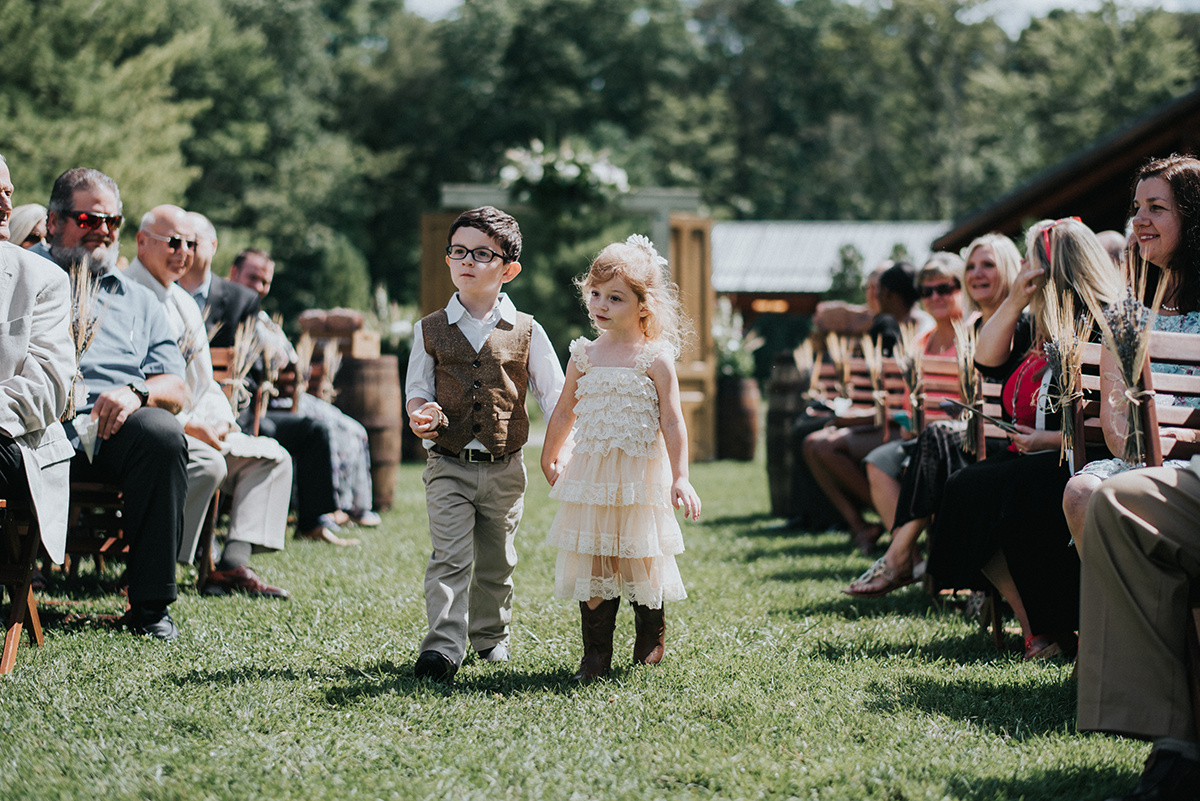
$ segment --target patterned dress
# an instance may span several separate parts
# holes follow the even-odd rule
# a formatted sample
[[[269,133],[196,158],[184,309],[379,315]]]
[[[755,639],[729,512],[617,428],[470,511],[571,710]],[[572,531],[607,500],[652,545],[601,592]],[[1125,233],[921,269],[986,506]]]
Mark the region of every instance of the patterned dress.
[[[671,501],[671,470],[659,423],[658,395],[647,370],[665,346],[657,342],[646,345],[631,367],[592,366],[588,358],[588,339],[578,338],[569,348],[581,375],[576,390],[574,449],[564,471],[551,490],[550,497],[561,502],[548,534],[547,543],[559,548],[554,595],[580,601],[626,597],[644,606],[660,608],[664,602],[687,597],[674,557],[685,549],[681,532]]]

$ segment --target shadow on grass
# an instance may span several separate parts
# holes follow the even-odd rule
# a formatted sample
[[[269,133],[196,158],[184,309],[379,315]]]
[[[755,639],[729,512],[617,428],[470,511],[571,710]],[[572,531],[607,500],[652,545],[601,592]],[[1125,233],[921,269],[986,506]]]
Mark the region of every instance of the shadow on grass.
[[[747,526],[754,526],[747,531],[741,535],[755,535],[771,532],[773,527],[765,527],[760,524],[775,519],[771,515],[764,513],[706,517],[698,524],[702,527]]]
[[[859,598],[842,593],[840,588],[830,590],[829,597],[809,603],[802,603],[794,608],[770,610],[769,614],[780,616],[803,617],[815,615],[830,615],[844,618],[848,620],[871,619],[898,615],[907,617],[924,615],[933,606],[930,597],[918,588],[904,589],[875,598]],[[820,572],[814,571],[809,580],[829,579],[829,571]],[[847,587],[854,578],[849,578],[845,580]]]
[[[856,553],[847,536],[844,540],[839,537],[818,540],[812,539],[781,538],[778,542],[772,545],[761,545],[731,557],[735,560],[750,562],[773,558],[840,557],[847,557]]]
[[[571,679],[572,673],[565,670],[535,671],[489,670],[484,672],[460,671],[451,682],[435,682],[413,677],[413,662],[407,662],[397,665],[391,662],[383,662],[367,668],[345,668],[342,678],[324,692],[324,701],[334,706],[348,706],[368,698],[394,694],[411,695],[432,693],[445,697],[470,694],[493,696],[535,692],[556,695],[571,695],[584,688]],[[608,681],[619,680],[635,669],[628,666],[612,668],[608,675]]]
[[[946,783],[946,797],[969,800],[975,799],[1018,798],[1033,801],[1037,799],[1078,799],[1082,801],[1105,799],[1115,794],[1131,790],[1138,777],[1118,768],[1105,766],[1074,769],[1030,770],[1029,775],[1018,778],[998,777],[952,777]]]
[[[942,661],[963,665],[978,665],[1009,661],[1016,658],[1016,651],[997,651],[992,645],[990,639],[976,632],[965,632],[960,635],[944,636],[929,640],[901,640],[897,641],[873,640],[866,642],[848,642],[818,639],[815,643],[810,641],[808,654],[812,658],[841,663],[850,660],[884,659],[901,656],[921,661]]]
[[[875,697],[867,701],[866,709],[891,715],[903,709],[912,709],[970,723],[995,735],[1021,740],[1046,736],[1058,732],[1074,733],[1076,684],[1064,672],[1062,680],[1038,688],[1037,693],[1029,693],[1028,688],[1017,680],[998,676],[992,680],[976,677],[934,677],[926,675],[907,675],[885,682],[876,682],[869,686]]]

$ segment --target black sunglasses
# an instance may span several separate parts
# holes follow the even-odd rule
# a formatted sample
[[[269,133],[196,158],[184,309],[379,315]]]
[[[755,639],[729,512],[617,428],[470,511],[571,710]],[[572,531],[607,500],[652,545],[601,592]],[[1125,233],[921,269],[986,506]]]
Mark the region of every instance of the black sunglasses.
[[[65,216],[76,223],[80,227],[86,230],[93,231],[99,229],[101,225],[106,223],[110,231],[114,231],[120,228],[123,221],[122,215],[113,215],[77,210],[67,212]]]
[[[939,296],[947,296],[952,294],[960,289],[959,283],[942,283],[934,285],[924,285],[919,288],[919,293],[921,298],[929,298],[936,294]]]

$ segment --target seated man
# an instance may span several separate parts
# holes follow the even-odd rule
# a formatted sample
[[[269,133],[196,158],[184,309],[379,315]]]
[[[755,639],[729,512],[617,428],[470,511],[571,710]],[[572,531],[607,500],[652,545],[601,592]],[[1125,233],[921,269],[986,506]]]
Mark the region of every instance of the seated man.
[[[284,546],[292,479],[292,463],[289,454],[274,440],[240,434],[232,407],[214,378],[210,354],[199,309],[188,293],[173,282],[189,268],[196,243],[189,216],[182,208],[164,204],[145,214],[137,235],[138,255],[125,276],[151,290],[159,301],[185,357],[188,396],[180,416],[189,444],[188,495],[185,507],[184,534],[178,557],[180,562],[192,562],[211,499],[216,488],[232,495],[227,542],[215,571],[208,576],[201,591],[211,596],[236,591],[255,596],[288,598],[286,591],[263,582],[249,566],[249,559],[255,547],[280,551]]]
[[[70,462],[74,452],[58,419],[64,409],[75,371],[74,347],[70,337],[70,288],[66,275],[46,260],[27,253],[16,245],[2,241],[0,248],[0,317],[4,322],[0,343],[0,498],[30,500],[44,546],[54,562],[63,562],[68,505]],[[0,215],[12,190],[6,163],[0,155]],[[6,238],[7,230],[0,224],[0,239]]]
[[[1193,624],[1189,609],[1189,593],[1200,580],[1200,456],[1185,470],[1162,467],[1127,471],[1103,482],[1090,501],[1084,528],[1088,546],[1083,552],[1078,667],[1078,728],[1152,740],[1152,750],[1138,785],[1121,799],[1195,799],[1200,791],[1200,748],[1189,696],[1185,628]]]
[[[97,280],[98,330],[78,364],[85,394],[77,390],[76,418],[65,426],[76,452],[72,465],[72,477],[84,481],[116,481],[122,487],[124,531],[130,548],[127,563],[129,611],[124,622],[133,633],[170,641],[179,635],[167,607],[177,596],[175,572],[187,486],[187,446],[182,426],[175,416],[186,399],[183,358],[155,295],[127,279],[116,267],[122,209],[117,184],[108,176],[94,169],[74,168],[58,176],[48,204],[48,247],[35,246],[31,251],[46,255],[66,270],[87,269]]]

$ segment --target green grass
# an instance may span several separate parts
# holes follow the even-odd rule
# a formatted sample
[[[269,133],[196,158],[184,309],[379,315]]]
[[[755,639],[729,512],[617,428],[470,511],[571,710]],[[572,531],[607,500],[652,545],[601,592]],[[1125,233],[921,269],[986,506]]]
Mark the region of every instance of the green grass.
[[[450,687],[416,682],[410,675],[425,623],[421,581],[429,547],[419,466],[402,465],[394,508],[358,549],[343,550],[313,543],[291,543],[284,553],[255,556],[254,565],[265,578],[292,591],[291,602],[200,597],[189,589],[172,608],[182,633],[175,646],[146,641],[84,619],[52,623],[42,649],[22,647],[15,672],[0,680],[0,798],[168,799],[326,798],[633,799],[661,798],[982,799],[1099,799],[1130,787],[1140,771],[1144,745],[1074,732],[1075,685],[1066,663],[1024,664],[1016,651],[998,655],[973,621],[932,607],[916,585],[882,599],[857,601],[838,591],[868,564],[852,551],[844,534],[801,534],[777,530],[768,512],[764,464],[697,464],[692,475],[706,507],[701,524],[684,523],[688,549],[679,561],[691,598],[668,607],[668,656],[657,668],[631,667],[632,618],[626,605],[619,618],[617,667],[610,679],[582,688],[570,683],[580,652],[577,606],[552,598],[554,552],[542,542],[555,508],[529,448],[530,488],[518,544],[512,663],[499,666],[469,660]],[[114,612],[120,603],[94,583],[66,587],[54,580],[48,611]]]

